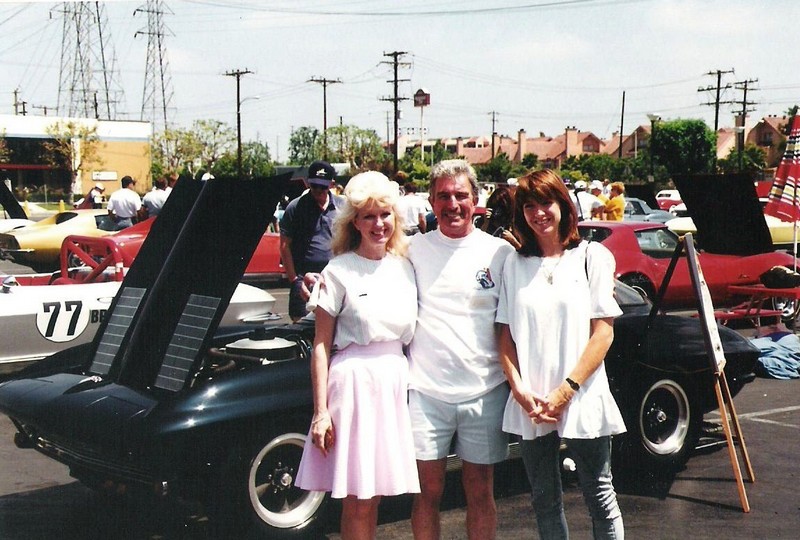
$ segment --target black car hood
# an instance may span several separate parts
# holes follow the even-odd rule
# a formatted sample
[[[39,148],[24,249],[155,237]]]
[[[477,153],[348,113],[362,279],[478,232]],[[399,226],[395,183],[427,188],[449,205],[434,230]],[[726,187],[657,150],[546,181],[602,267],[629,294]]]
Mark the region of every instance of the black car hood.
[[[11,218],[18,219],[27,219],[28,216],[25,213],[23,209],[12,193],[8,188],[4,182],[0,182],[0,203]]]
[[[137,431],[136,425],[162,402],[173,400],[189,382],[260,239],[289,178],[285,176],[254,180],[218,179],[203,183],[190,180],[179,181],[152,228],[111,306],[92,344],[65,350],[43,361],[56,369],[48,372],[34,366],[20,373],[16,379],[0,384],[0,410],[18,422],[48,433],[51,438],[79,441],[83,444],[115,451],[123,448],[123,441]],[[62,372],[54,372],[60,365],[68,368]]]
[[[631,184],[625,186],[625,195],[631,197],[638,198],[644,201],[652,209],[659,209],[659,207],[652,187],[648,184]]]
[[[703,250],[712,253],[738,255],[744,256],[773,251],[771,236],[752,180],[748,175],[729,174],[727,175],[709,175],[675,176],[673,180],[678,190],[697,231],[697,242]]]

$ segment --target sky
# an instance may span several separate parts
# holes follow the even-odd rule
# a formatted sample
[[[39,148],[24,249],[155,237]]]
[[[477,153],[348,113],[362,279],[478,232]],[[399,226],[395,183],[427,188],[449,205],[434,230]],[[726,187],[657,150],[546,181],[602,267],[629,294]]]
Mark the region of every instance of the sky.
[[[300,126],[323,127],[323,92],[327,97],[327,125],[342,123],[375,130],[384,141],[391,133],[392,57],[386,54],[403,52],[398,74],[401,105],[400,131],[424,127],[429,138],[489,136],[493,130],[513,137],[522,128],[530,135],[558,136],[569,125],[607,139],[621,128],[628,134],[638,125],[649,124],[648,114],[657,114],[664,119],[699,118],[714,127],[714,93],[697,91],[717,83],[716,71],[735,71],[722,76],[723,91],[720,112],[719,127],[730,127],[744,97],[736,82],[748,81],[749,123],[768,115],[780,115],[800,101],[800,67],[796,39],[800,2],[796,0],[403,0],[279,0],[164,1],[165,47],[173,95],[168,116],[173,125],[188,127],[197,119],[215,119],[236,127],[236,81],[225,72],[249,70],[241,79],[242,139],[266,141],[274,158],[285,161],[290,134]],[[14,93],[29,104],[28,114],[40,114],[58,104],[63,22],[57,2],[0,2],[0,114],[14,114]],[[147,62],[147,3],[143,0],[102,2],[106,14],[107,58],[117,59],[115,77],[124,93],[117,106],[117,120],[140,120]],[[413,106],[413,94],[422,87],[430,94],[431,104],[422,110]],[[311,79],[335,80],[327,88]]]

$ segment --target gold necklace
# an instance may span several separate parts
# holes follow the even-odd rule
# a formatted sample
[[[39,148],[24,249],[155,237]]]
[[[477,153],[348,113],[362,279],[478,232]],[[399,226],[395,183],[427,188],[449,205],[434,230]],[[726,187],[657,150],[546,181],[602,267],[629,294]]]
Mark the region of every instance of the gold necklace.
[[[544,263],[549,259],[543,258],[540,267],[545,276],[547,283],[551,285],[553,284],[553,277],[555,272],[563,257],[563,252],[557,259],[556,263],[553,265],[552,269],[548,269]]]

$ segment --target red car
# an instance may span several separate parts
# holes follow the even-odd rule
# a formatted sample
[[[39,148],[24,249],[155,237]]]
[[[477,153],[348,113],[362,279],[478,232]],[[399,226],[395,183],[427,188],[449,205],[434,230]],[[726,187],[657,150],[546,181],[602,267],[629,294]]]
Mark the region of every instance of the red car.
[[[69,242],[80,245],[82,249],[98,260],[106,256],[109,252],[108,241],[116,245],[111,249],[116,253],[115,259],[122,262],[123,267],[129,267],[138,253],[156,218],[152,217],[114,234],[106,237],[99,241],[92,238],[72,236],[65,239],[65,243]],[[285,270],[281,262],[279,247],[280,237],[278,233],[270,232],[265,232],[260,241],[245,271],[243,278],[244,282],[253,282],[279,280],[285,278]]]
[[[641,288],[650,298],[654,298],[662,282],[679,238],[663,224],[643,222],[624,222],[586,221],[578,224],[582,237],[594,241],[599,241],[614,254],[616,261],[616,277],[624,283]],[[758,284],[760,275],[774,266],[780,265],[792,268],[794,258],[786,252],[770,252],[744,256],[714,254],[700,251],[698,257],[715,306],[729,306],[742,301],[741,297],[732,297],[728,291],[730,285]],[[697,303],[689,272],[685,254],[678,263],[665,294],[662,306],[669,309],[696,309]]]

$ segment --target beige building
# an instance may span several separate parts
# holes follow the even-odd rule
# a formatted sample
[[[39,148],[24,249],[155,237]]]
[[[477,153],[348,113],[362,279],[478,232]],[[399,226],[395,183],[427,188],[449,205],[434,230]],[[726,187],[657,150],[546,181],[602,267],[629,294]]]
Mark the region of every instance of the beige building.
[[[7,162],[0,164],[0,179],[10,179],[13,187],[18,191],[24,189],[28,192],[50,192],[54,197],[68,193],[71,180],[71,170],[55,168],[46,160],[44,143],[52,138],[47,132],[60,122],[62,126],[69,122],[88,129],[96,128],[96,134],[99,141],[98,160],[93,163],[88,163],[80,168],[73,190],[77,198],[88,192],[94,184],[101,183],[106,187],[105,196],[120,188],[120,180],[125,174],[137,179],[137,188],[143,193],[151,187],[150,168],[151,161],[150,150],[151,128],[150,122],[96,120],[92,119],[44,116],[0,115],[0,132],[10,153]],[[78,148],[81,141],[73,141],[74,148]]]

